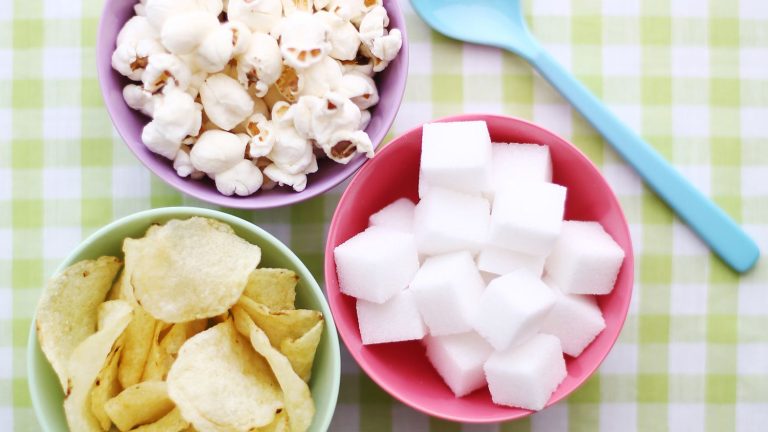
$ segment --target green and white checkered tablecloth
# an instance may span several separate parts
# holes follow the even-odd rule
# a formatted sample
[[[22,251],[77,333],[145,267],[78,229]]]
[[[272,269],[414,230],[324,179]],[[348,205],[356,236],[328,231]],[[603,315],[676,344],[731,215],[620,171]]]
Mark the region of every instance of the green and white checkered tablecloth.
[[[496,49],[462,45],[430,32],[405,2],[412,60],[407,93],[393,132],[398,133],[434,117],[463,112],[500,112],[534,120],[572,140],[600,167],[619,197],[631,225],[636,257],[636,284],[631,310],[621,337],[599,372],[567,400],[525,420],[495,426],[458,425],[432,419],[394,401],[370,381],[345,352],[340,398],[332,429],[346,431],[494,430],[709,431],[768,431],[768,258],[743,278],[729,271],[682,225],[569,105],[520,59]],[[160,183],[130,154],[113,130],[102,103],[95,68],[95,39],[101,0],[0,0],[0,430],[38,431],[27,388],[25,358],[27,331],[40,289],[57,264],[86,236],[109,221],[146,208],[173,205],[205,206]],[[701,189],[727,210],[768,252],[768,0],[531,0],[524,2],[534,32],[554,55]],[[291,208],[258,212],[232,211],[274,233],[296,251],[318,278],[322,278],[322,255],[326,228],[342,188]]]

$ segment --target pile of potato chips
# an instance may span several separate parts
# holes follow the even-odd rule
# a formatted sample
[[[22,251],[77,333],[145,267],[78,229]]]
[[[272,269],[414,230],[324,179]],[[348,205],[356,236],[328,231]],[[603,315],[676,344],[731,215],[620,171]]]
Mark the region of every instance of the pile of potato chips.
[[[162,432],[195,431],[306,431],[310,426],[315,410],[308,383],[323,327],[322,313],[312,310],[295,309],[295,289],[299,276],[287,269],[257,268],[261,258],[261,249],[238,237],[229,225],[210,219],[195,217],[152,226],[141,239],[124,239],[125,266],[119,258],[106,256],[76,263],[50,281],[38,306],[36,327],[40,345],[59,378],[66,395],[64,407],[70,431],[108,431],[114,426],[121,431]]]

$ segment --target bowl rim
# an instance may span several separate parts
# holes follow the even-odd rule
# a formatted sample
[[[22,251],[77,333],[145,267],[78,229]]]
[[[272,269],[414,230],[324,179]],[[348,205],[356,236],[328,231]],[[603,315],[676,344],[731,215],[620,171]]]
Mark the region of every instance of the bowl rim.
[[[347,163],[344,170],[331,181],[320,187],[285,195],[286,198],[276,198],[265,200],[253,195],[243,197],[223,195],[217,191],[212,195],[207,195],[200,191],[186,187],[186,179],[177,176],[170,180],[165,178],[154,170],[147,161],[147,157],[128,143],[126,125],[116,121],[106,94],[110,90],[106,84],[104,76],[112,72],[111,64],[103,59],[111,58],[111,54],[115,40],[102,37],[107,24],[104,18],[113,0],[106,0],[100,13],[97,31],[95,66],[102,100],[113,127],[123,143],[145,168],[164,183],[184,194],[207,203],[235,209],[256,210],[285,207],[296,204],[323,194],[341,184],[358,171],[369,159],[362,154],[357,156]],[[409,75],[409,48],[406,16],[397,0],[391,0],[386,8],[389,15],[393,10],[402,24],[398,28],[402,35],[402,45],[397,59],[403,63],[402,85],[399,91],[394,89],[396,108],[391,116],[383,122],[382,128],[386,131],[374,150],[381,149],[402,105]]]
[[[153,218],[166,216],[177,217],[191,217],[198,216],[216,219],[251,231],[276,248],[292,262],[299,271],[309,275],[308,286],[312,296],[318,298],[325,321],[332,352],[330,370],[332,387],[331,398],[327,400],[330,412],[323,420],[319,430],[328,430],[337,406],[341,374],[341,355],[337,328],[328,302],[314,275],[290,248],[270,233],[252,222],[218,210],[194,207],[163,207],[140,211],[115,220],[97,230],[87,237],[71,252],[61,262],[50,277],[57,275],[73,263],[75,258],[107,234],[128,224],[145,219],[149,221]],[[27,381],[34,412],[42,431],[51,431],[50,424],[46,422],[47,413],[43,411],[42,400],[45,396],[41,389],[37,374],[30,366],[34,361],[35,352],[39,346],[36,330],[37,302],[32,317],[27,342],[25,360],[28,374]]]
[[[570,392],[550,398],[545,409],[568,397],[585,383],[598,369],[615,345],[625,324],[634,290],[634,254],[628,222],[618,199],[598,167],[574,144],[560,135],[532,122],[517,117],[499,114],[477,113],[469,113],[441,117],[421,124],[397,136],[381,149],[381,152],[391,151],[408,136],[418,132],[426,123],[468,121],[483,121],[492,119],[523,124],[546,133],[568,144],[585,163],[601,177],[608,187],[608,198],[617,204],[622,230],[626,235],[628,243],[625,253],[625,266],[622,271],[629,272],[627,276],[631,283],[627,300],[619,309],[620,322],[618,330],[611,341],[605,356],[586,369],[587,371]],[[397,392],[378,371],[370,367],[368,363],[361,361],[360,351],[350,348],[351,336],[344,330],[338,328],[341,339],[359,367],[377,384],[391,396],[402,403],[420,412],[438,418],[456,422],[485,424],[522,419],[538,411],[522,410],[508,416],[498,416],[491,418],[476,418],[437,411],[420,405],[416,402]],[[330,239],[335,237],[339,228],[338,219],[341,210],[352,201],[349,194],[354,185],[361,182],[362,174],[372,166],[368,164],[360,169],[352,179],[342,195],[332,217],[326,240],[324,267],[325,277],[325,291],[332,311],[336,312],[340,306],[335,295],[329,295],[328,290],[329,273],[336,272],[333,248]],[[336,287],[339,297],[345,295]]]

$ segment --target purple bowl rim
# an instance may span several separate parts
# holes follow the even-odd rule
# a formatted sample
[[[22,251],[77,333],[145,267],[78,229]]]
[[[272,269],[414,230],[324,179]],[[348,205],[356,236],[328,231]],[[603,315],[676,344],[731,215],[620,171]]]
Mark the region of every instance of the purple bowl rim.
[[[261,210],[291,206],[324,194],[345,181],[356,173],[370,159],[363,155],[359,155],[350,161],[335,179],[320,187],[313,188],[308,191],[296,192],[283,199],[274,198],[265,200],[253,195],[244,197],[228,196],[219,193],[208,195],[201,193],[196,190],[189,190],[180,183],[167,180],[150,167],[143,156],[126,140],[124,130],[125,126],[116,121],[109,104],[105,97],[108,90],[103,77],[105,73],[111,73],[111,64],[107,66],[100,59],[111,58],[112,45],[114,41],[101,37],[105,31],[105,23],[104,16],[109,7],[111,0],[106,0],[101,11],[97,30],[96,53],[96,69],[102,100],[113,127],[117,132],[122,142],[141,163],[144,167],[163,182],[183,194],[208,203],[226,208],[248,210]],[[388,133],[391,129],[398,114],[405,94],[409,73],[409,47],[405,16],[397,0],[390,1],[402,25],[398,27],[402,35],[402,46],[398,55],[405,71],[402,81],[402,86],[395,98],[397,108],[393,116],[385,122],[386,130],[380,142],[376,144],[375,150],[380,151]],[[387,13],[391,12],[388,6]]]
[[[600,367],[616,344],[625,325],[631,304],[631,300],[634,290],[635,263],[633,243],[626,216],[618,198],[602,172],[586,154],[569,140],[550,130],[533,122],[518,117],[501,114],[477,113],[463,113],[436,118],[420,124],[400,134],[389,142],[395,142],[420,129],[427,123],[478,120],[484,120],[488,118],[496,118],[506,121],[515,121],[544,131],[570,145],[603,180],[608,187],[609,197],[616,203],[622,223],[622,229],[626,234],[628,241],[625,260],[630,264],[621,270],[629,272],[628,278],[631,282],[629,293],[629,299],[620,310],[621,320],[616,333],[605,355],[588,370],[584,377],[571,391],[556,398],[550,398],[543,410],[569,397],[587,381]],[[488,424],[523,419],[538,411],[525,410],[517,415],[501,416],[480,419],[438,412],[425,408],[397,393],[388,382],[377,373],[359,362],[357,353],[349,348],[348,336],[345,331],[341,331],[337,323],[337,331],[345,347],[361,370],[387,393],[393,398],[419,412],[433,417],[455,422],[477,424]],[[328,296],[328,262],[334,258],[330,240],[337,230],[338,215],[346,201],[350,199],[348,195],[349,187],[343,193],[335,210],[329,225],[326,241],[324,261],[324,287],[331,312],[334,313],[337,300]],[[350,186],[358,180],[359,170],[352,180]],[[388,145],[381,151],[387,151]]]

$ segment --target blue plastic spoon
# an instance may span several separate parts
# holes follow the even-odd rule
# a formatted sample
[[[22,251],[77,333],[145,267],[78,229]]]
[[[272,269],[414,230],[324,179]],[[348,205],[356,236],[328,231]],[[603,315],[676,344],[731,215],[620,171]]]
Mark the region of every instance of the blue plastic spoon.
[[[759,250],[755,242],[721,209],[699,191],[637,134],[621,121],[581,83],[550,56],[536,40],[528,29],[524,19],[520,0],[411,0],[416,11],[427,24],[448,37],[471,43],[494,46],[508,50],[525,59],[563,95],[640,175],[645,181],[698,235],[726,263],[738,272],[745,272],[755,264],[759,256]]]

